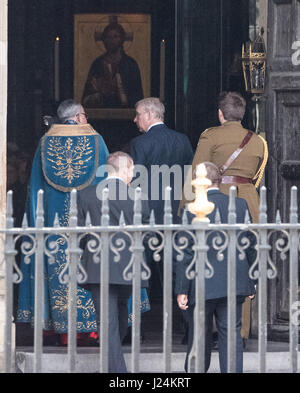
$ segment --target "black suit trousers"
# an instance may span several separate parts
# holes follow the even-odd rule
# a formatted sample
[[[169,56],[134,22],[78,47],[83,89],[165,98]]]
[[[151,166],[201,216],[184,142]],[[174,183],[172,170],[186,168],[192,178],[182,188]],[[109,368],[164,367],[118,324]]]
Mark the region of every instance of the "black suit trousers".
[[[205,305],[205,372],[207,372],[210,366],[212,346],[213,320],[213,316],[215,316],[218,335],[219,359],[221,373],[227,373],[227,297],[214,299],[206,300]],[[241,333],[242,305],[246,297],[242,296],[237,296],[236,303],[236,372],[242,373],[243,369],[243,347]],[[183,311],[183,315],[188,324],[188,335],[187,354],[185,362],[185,370],[188,371],[188,365],[189,355],[193,345],[194,325],[194,306],[190,306],[187,310]]]
[[[127,332],[128,324],[128,310],[127,303],[132,291],[132,285],[123,285],[109,284],[109,322],[108,326],[109,340],[109,373],[126,373],[127,371],[122,346],[122,342]],[[100,284],[86,284],[85,288],[91,292],[96,311],[98,333],[100,338]]]

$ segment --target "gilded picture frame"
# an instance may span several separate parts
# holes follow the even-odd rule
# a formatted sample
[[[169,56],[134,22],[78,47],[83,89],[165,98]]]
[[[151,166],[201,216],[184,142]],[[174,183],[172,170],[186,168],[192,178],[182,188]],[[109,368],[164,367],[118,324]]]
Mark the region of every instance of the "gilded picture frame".
[[[106,13],[102,14],[78,14],[74,16],[74,99],[82,103],[90,119],[133,119],[135,111],[134,105],[140,98],[151,96],[151,16],[147,14],[127,14]],[[123,45],[117,54],[118,48],[115,48],[118,44]]]

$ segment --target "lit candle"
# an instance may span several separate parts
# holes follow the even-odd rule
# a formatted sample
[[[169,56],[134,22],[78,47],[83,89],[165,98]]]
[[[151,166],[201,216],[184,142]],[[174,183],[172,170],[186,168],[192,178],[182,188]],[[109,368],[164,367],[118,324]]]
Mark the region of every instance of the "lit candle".
[[[55,101],[58,102],[60,98],[59,83],[59,37],[56,37],[55,43],[54,56],[54,91]]]
[[[161,102],[164,102],[165,98],[165,40],[163,39],[161,40],[160,49],[160,98]]]

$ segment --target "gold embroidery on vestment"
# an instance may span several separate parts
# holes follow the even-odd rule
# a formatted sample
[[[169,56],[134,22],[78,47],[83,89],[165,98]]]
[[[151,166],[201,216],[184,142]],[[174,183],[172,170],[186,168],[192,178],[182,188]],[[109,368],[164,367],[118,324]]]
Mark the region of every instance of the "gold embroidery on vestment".
[[[44,176],[48,184],[59,191],[65,192],[69,192],[75,189],[80,190],[85,188],[92,183],[95,177],[98,166],[99,158],[99,141],[96,137],[94,150],[87,135],[82,136],[77,136],[77,143],[75,143],[71,137],[67,139],[64,145],[62,145],[60,136],[52,136],[50,137],[46,155],[44,150],[45,140],[45,136],[41,142],[41,150],[42,168]],[[51,167],[54,171],[54,175],[58,178],[63,179],[67,179],[69,186],[65,186],[58,184],[49,178],[44,167],[45,157],[52,165]],[[72,181],[79,178],[86,173],[85,169],[88,167],[87,163],[94,158],[93,170],[88,180],[77,186],[72,185]]]
[[[93,157],[93,149],[88,138],[84,136],[78,138],[78,143],[74,145],[72,138],[67,138],[65,145],[62,145],[61,138],[51,137],[49,141],[47,160],[52,163],[52,169],[54,169],[54,175],[63,179],[67,179],[69,185],[71,185],[74,180],[79,178],[82,175],[86,174],[85,170],[87,167],[86,163],[90,161]]]

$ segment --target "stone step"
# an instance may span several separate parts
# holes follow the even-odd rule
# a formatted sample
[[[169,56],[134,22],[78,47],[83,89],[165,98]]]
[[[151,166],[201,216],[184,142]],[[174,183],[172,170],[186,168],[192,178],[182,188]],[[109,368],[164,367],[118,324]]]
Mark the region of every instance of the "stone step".
[[[62,352],[53,349],[47,353],[43,353],[42,358],[42,373],[64,373],[68,372],[68,356],[66,351]],[[90,348],[86,349],[82,348],[78,353],[76,359],[76,372],[81,373],[99,373],[99,353],[97,348]],[[291,372],[290,365],[290,357],[289,352],[268,352],[266,355],[267,373],[286,373]],[[140,362],[139,364],[141,373],[163,373],[163,353],[149,353],[140,353]],[[17,372],[26,373],[33,373],[34,356],[33,352],[17,351],[16,356],[16,362]],[[244,373],[254,373],[259,372],[259,352],[244,352]],[[172,362],[171,373],[185,373],[183,368],[185,357],[185,352],[172,352]],[[209,373],[219,373],[219,366],[218,353],[213,351]],[[125,353],[125,359],[129,373],[131,369],[131,353]],[[300,370],[300,356],[298,352],[298,367]]]

